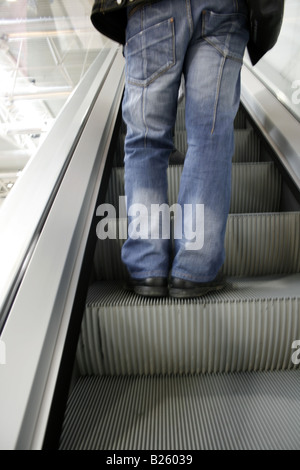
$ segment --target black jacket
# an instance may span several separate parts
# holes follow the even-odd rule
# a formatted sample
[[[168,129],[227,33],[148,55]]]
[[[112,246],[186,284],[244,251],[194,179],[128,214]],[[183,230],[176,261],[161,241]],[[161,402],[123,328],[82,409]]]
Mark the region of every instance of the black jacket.
[[[281,28],[284,10],[284,0],[247,0],[249,8],[249,18],[250,38],[247,47],[252,64],[255,65],[265,53],[271,49],[275,44],[278,38]],[[129,6],[132,7],[142,3],[147,4],[158,0],[95,0],[91,15],[91,20],[96,29],[109,38],[121,44],[125,44],[125,33],[127,21],[127,17],[125,8]]]
[[[250,34],[250,38],[247,47],[252,64],[255,65],[263,56],[267,52],[276,44],[279,34],[281,29],[284,11],[284,0],[247,0],[249,8]]]

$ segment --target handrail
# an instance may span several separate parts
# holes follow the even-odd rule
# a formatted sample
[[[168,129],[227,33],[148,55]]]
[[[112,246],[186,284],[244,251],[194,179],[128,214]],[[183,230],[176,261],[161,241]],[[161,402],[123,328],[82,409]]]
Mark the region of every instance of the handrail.
[[[242,71],[241,102],[249,113],[265,139],[276,154],[282,166],[290,178],[297,190],[300,191],[300,143],[299,122],[295,117],[276,97],[256,75],[251,69],[244,65]]]
[[[94,103],[95,98],[103,86],[106,76],[117,53],[117,47],[102,51],[65,104],[43,144],[29,162],[2,206],[0,213],[0,258],[1,262],[0,275],[0,333],[3,328],[13,301],[39,236],[41,229],[44,224],[61,181],[71,159],[72,153]]]

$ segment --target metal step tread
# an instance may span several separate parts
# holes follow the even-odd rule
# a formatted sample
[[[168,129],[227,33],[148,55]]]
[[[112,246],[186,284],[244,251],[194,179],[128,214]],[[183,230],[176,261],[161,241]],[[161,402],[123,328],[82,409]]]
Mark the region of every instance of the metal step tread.
[[[177,115],[175,125],[175,130],[178,131],[185,130],[186,126],[185,125],[185,100],[183,100],[179,105],[177,109]],[[240,106],[234,121],[234,128],[237,129],[245,129],[247,125],[247,116],[245,110]]]
[[[176,304],[202,304],[206,306],[208,303],[229,302],[245,302],[266,299],[300,299],[300,273],[286,275],[278,275],[255,277],[226,277],[226,287],[222,290],[208,293],[204,296],[198,298],[188,299],[175,299],[170,297],[156,298],[150,298],[138,295],[126,289],[126,282],[116,280],[108,281],[98,281],[91,285],[88,295],[86,305],[91,306],[118,305],[141,305]]]
[[[231,276],[261,276],[275,274],[286,274],[300,272],[300,212],[281,212],[274,213],[230,214],[227,223],[225,242],[226,259],[223,268],[226,275]],[[125,279],[127,275],[126,270],[121,260],[121,249],[125,238],[119,238],[120,232],[126,235],[127,219],[112,219],[108,221],[112,235],[103,234],[97,231],[99,239],[97,242],[94,259],[95,271],[97,279]]]
[[[260,141],[259,137],[255,134],[254,130],[249,128],[250,129],[236,129],[234,133],[235,139],[235,145],[233,157],[233,162],[237,162],[260,161]],[[187,136],[186,131],[181,130],[176,132],[174,136],[174,145],[181,153],[186,154],[188,146],[187,143]]]
[[[300,339],[300,274],[288,276],[276,276],[252,279],[227,278],[227,285],[224,290],[208,294],[202,297],[185,300],[174,299],[167,297],[159,299],[143,297],[126,290],[122,284],[115,281],[94,283],[89,290],[77,351],[77,364],[82,375],[89,374],[168,374],[172,373],[227,372],[253,370],[288,369],[294,366],[291,358],[293,341]]]
[[[246,163],[233,163],[232,170],[232,179],[231,202],[230,213],[275,212],[279,210],[281,191],[281,177],[273,162],[250,162]],[[119,205],[119,197],[124,195],[124,167],[114,167],[110,177],[105,203],[113,204],[116,209]],[[168,199],[169,205],[176,204],[178,195],[181,175],[183,169],[183,165],[170,165],[167,170],[168,182]]]
[[[189,376],[167,376],[115,377],[99,376],[83,377],[79,379],[71,395],[67,406],[60,444],[60,450],[231,450],[300,450],[300,402],[299,398],[300,380],[300,369],[291,371],[255,372],[228,374],[204,374]]]
[[[235,140],[235,145],[233,159],[234,162],[242,161],[260,161],[260,148],[261,146],[259,138],[252,128],[242,129],[239,128],[234,130]],[[123,166],[124,162],[124,152],[125,134],[120,132],[117,142],[117,144],[114,156],[114,166]],[[185,155],[187,150],[187,138],[186,131],[176,131],[174,138],[174,147]]]

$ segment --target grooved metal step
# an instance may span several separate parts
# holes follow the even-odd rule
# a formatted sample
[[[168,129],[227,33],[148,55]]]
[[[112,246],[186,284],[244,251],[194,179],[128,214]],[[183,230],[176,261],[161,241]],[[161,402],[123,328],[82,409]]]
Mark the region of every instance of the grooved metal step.
[[[258,137],[252,129],[236,129],[235,132],[235,148],[232,162],[254,162],[260,160],[260,141]],[[187,140],[186,131],[179,131],[175,133],[174,141],[174,145],[181,153],[186,154],[187,148]]]
[[[232,162],[258,162],[260,159],[260,140],[253,130],[254,129],[235,129],[235,148]],[[114,166],[123,166],[124,160],[124,147],[125,135],[121,133],[117,142],[117,146],[114,157]],[[176,148],[185,155],[187,150],[187,144],[186,131],[182,130],[175,133],[174,140],[174,147]]]
[[[267,373],[249,373],[164,377],[82,377],[78,382],[69,400],[60,445],[60,450],[152,450],[181,450],[299,450],[300,420],[300,403],[299,399],[300,375],[299,370]],[[138,451],[133,454],[138,458]]]
[[[185,100],[182,100],[179,105],[177,109],[177,113],[175,125],[175,132],[185,130]],[[234,128],[237,129],[245,129],[247,125],[247,119],[246,114],[244,109],[240,106],[234,121]]]
[[[280,207],[281,187],[281,177],[273,162],[262,162],[260,163],[234,163],[232,167],[232,179],[231,200],[230,213],[236,213],[278,212]]]
[[[231,276],[260,276],[276,274],[300,273],[300,212],[292,212],[290,213],[235,214],[229,215],[227,225],[225,241],[226,258],[223,269],[225,274]],[[115,226],[117,239],[107,238],[103,240],[98,240],[96,247],[94,261],[97,279],[111,280],[116,279],[126,279],[127,275],[121,260],[121,250],[124,240],[117,237],[121,229],[125,233],[127,225],[127,219],[116,220],[110,219],[111,227]]]
[[[177,109],[177,113],[175,127],[175,132],[185,130],[185,100],[183,100],[180,104]],[[234,121],[234,128],[237,129],[245,129],[247,125],[247,119],[246,114],[243,108],[241,106],[238,110],[237,114]]]
[[[236,213],[275,212],[279,211],[281,191],[281,177],[273,162],[261,162],[259,163],[234,163],[232,167],[232,177],[231,204],[230,213]],[[119,205],[119,196],[124,195],[124,167],[113,168],[111,175],[105,202],[112,204],[117,209]],[[168,167],[168,197],[169,205],[176,204],[178,195],[181,175],[183,167],[182,165],[173,165]]]
[[[183,301],[168,297],[160,299],[142,297],[127,290],[117,281],[96,283],[90,288],[77,351],[77,361],[81,374],[136,375],[178,374],[287,369],[296,367],[292,361],[292,343],[300,338],[300,296],[299,289],[300,275],[256,279],[244,279],[228,278],[225,290],[208,294],[202,297]]]

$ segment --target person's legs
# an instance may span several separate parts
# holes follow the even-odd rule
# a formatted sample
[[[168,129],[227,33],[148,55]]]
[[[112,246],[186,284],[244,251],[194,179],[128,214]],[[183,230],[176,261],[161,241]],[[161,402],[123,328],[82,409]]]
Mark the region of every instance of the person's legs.
[[[127,41],[125,48],[126,68],[126,81],[123,105],[123,117],[127,127],[127,133],[125,141],[125,194],[127,198],[128,222],[128,238],[122,247],[122,258],[132,279],[168,277],[171,258],[170,253],[171,247],[170,236],[165,229],[169,222],[167,190],[167,174],[168,160],[173,148],[173,132],[176,116],[178,93],[181,80],[183,62],[189,35],[184,24],[180,20],[185,11],[185,3],[180,0],[164,0],[128,12]],[[158,209],[166,209],[160,217]]]
[[[231,185],[231,164],[234,147],[234,119],[240,102],[240,70],[243,56],[248,37],[247,9],[245,0],[236,1],[226,0],[220,2],[216,0],[199,2],[191,0],[194,24],[193,35],[187,52],[184,69],[186,89],[186,123],[188,143],[188,149],[181,178],[178,202],[182,207],[186,206],[182,219],[182,232],[188,234],[194,233],[194,240],[190,240],[191,236],[183,236],[175,241],[175,256],[172,269],[172,277],[199,283],[205,283],[214,280],[223,264],[225,255],[224,250],[224,241],[227,219],[230,205]],[[176,289],[172,289],[171,294],[176,294]],[[188,216],[191,210],[194,217]]]
[[[167,278],[169,273],[171,244],[169,233],[163,233],[164,224],[152,210],[164,207],[166,218],[169,214],[167,203],[167,169],[169,156],[173,148],[173,131],[176,115],[178,92],[183,70],[185,75],[186,96],[186,123],[188,138],[188,148],[181,180],[178,202],[182,219],[182,224],[175,223],[175,256],[173,261],[172,276],[186,282],[207,282],[214,279],[224,260],[224,238],[230,199],[231,160],[233,152],[233,123],[239,104],[239,84],[242,59],[248,37],[246,0],[162,0],[151,5],[129,11],[125,51],[126,63],[126,83],[123,104],[123,117],[127,126],[127,134],[125,142],[125,194],[127,198],[128,220],[128,238],[122,247],[122,258],[132,279],[138,280]],[[176,296],[181,287],[172,285],[171,294]]]

